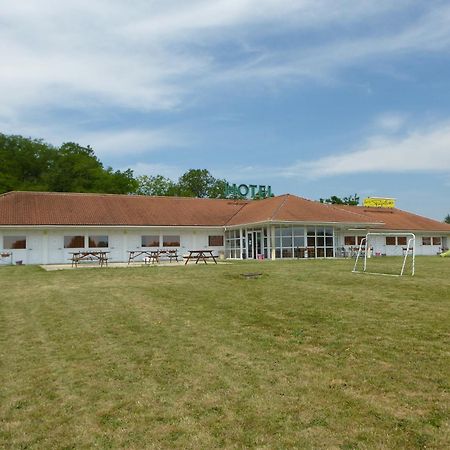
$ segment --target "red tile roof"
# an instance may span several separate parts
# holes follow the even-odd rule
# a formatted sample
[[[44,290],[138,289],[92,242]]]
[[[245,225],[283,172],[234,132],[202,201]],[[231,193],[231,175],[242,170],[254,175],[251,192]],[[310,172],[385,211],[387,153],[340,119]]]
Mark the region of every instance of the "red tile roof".
[[[381,221],[383,224],[381,228],[384,230],[420,231],[434,231],[439,232],[441,231],[450,233],[450,225],[431,219],[405,211],[395,208],[372,208],[357,206],[336,205],[337,208],[347,211],[357,212],[375,220]]]
[[[0,196],[0,226],[17,225],[28,226],[52,225],[141,226],[232,226],[246,224],[277,222],[336,223],[361,226],[365,228],[379,228],[393,230],[406,230],[441,231],[450,233],[450,225],[442,223],[396,209],[392,210],[323,204],[288,194],[261,200],[254,201],[168,197],[158,197],[123,195],[64,193],[11,192]]]
[[[143,226],[150,225],[173,226],[222,226],[245,205],[246,201],[168,197],[159,197],[120,195],[63,193],[11,192],[0,196],[0,225],[106,225]]]
[[[228,226],[249,223],[272,222],[291,222],[289,221],[320,223],[375,224],[380,223],[380,220],[372,218],[355,211],[347,211],[337,208],[333,205],[323,204],[316,201],[312,201],[289,194],[279,196],[250,202],[235,215],[227,224]]]

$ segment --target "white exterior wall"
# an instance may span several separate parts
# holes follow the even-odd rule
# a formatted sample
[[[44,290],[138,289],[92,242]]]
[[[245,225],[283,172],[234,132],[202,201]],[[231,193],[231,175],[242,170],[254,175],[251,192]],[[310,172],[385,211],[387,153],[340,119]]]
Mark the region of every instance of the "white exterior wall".
[[[57,264],[68,263],[72,252],[85,249],[88,247],[72,248],[64,248],[64,236],[82,236],[104,235],[108,236],[108,248],[98,249],[110,252],[110,262],[128,262],[128,251],[141,250],[141,235],[160,235],[160,244],[159,248],[163,248],[163,235],[175,235],[180,236],[180,247],[170,247],[178,249],[179,257],[191,250],[212,249],[216,255],[224,251],[224,246],[208,246],[208,235],[219,235],[224,236],[224,228],[182,227],[141,227],[137,228],[111,227],[69,227],[35,228],[16,227],[12,228],[0,228],[0,252],[13,252],[13,263],[21,261],[25,264]],[[11,250],[3,248],[3,236],[26,236],[26,249],[15,249]]]
[[[189,250],[210,249],[217,254],[225,251],[224,246],[208,247],[208,235],[219,235],[224,236],[224,229],[220,227],[102,227],[61,227],[37,228],[15,227],[13,228],[0,228],[0,252],[13,252],[13,263],[21,260],[25,264],[54,264],[69,263],[71,252],[84,249],[64,249],[64,236],[88,235],[107,235],[109,247],[101,250],[110,251],[111,262],[126,262],[128,258],[128,250],[141,250],[141,235],[159,235],[161,240],[159,248],[163,248],[162,235],[180,235],[179,256],[186,254]],[[416,255],[436,255],[441,249],[450,246],[450,234],[438,233],[416,232]],[[386,246],[384,236],[373,236],[371,242],[374,253],[385,254],[389,256],[402,255],[404,246]],[[11,250],[3,249],[3,236],[26,236],[28,248]],[[366,235],[366,231],[362,230],[360,232],[340,230],[335,230],[335,248],[344,247],[348,250],[350,246],[344,246],[344,236]],[[442,245],[423,245],[422,236],[431,237],[442,237]]]
[[[446,235],[445,233],[433,232],[414,232],[416,239],[416,255],[431,256],[436,255],[441,252],[442,248],[448,248],[450,241],[450,235]],[[386,245],[386,241],[385,236],[371,236],[369,244],[373,249],[373,254],[379,253],[383,255],[392,256],[402,256],[405,245]],[[355,246],[344,245],[344,236],[364,236],[368,233],[365,229],[360,232],[341,230],[338,235],[336,246],[339,247],[343,247],[348,251],[350,248]],[[422,237],[441,237],[441,245],[423,245]],[[402,232],[376,230],[372,230],[372,232],[387,233],[397,233],[400,237]]]

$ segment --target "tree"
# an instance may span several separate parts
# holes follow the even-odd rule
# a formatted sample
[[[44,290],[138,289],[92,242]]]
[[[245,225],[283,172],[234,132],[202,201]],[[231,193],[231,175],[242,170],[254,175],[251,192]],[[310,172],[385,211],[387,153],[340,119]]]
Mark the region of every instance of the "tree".
[[[151,176],[144,175],[137,177],[137,189],[133,192],[138,195],[159,196],[171,196],[176,195],[176,184],[171,180],[161,175]]]
[[[48,181],[50,191],[63,192],[95,192],[125,194],[133,192],[137,185],[136,181],[133,177],[133,172],[129,169],[123,172],[119,171],[115,171],[110,167],[105,169],[103,165],[95,155],[93,149],[89,146],[83,147],[78,144],[69,142],[71,143],[64,143],[60,148],[55,159],[51,177]]]
[[[20,136],[9,136],[0,133],[0,193],[15,190],[51,191],[64,192],[93,192],[126,194],[131,192],[138,186],[130,169],[123,171],[114,171],[111,167],[105,168],[89,146],[83,147],[75,143],[65,143],[58,148],[42,141]]]
[[[332,197],[326,199],[320,198],[320,203],[333,204],[349,205],[353,205],[355,206],[359,204],[360,198],[356,193],[354,196],[349,195],[351,196],[341,198],[336,196],[330,196]]]
[[[445,223],[450,224],[450,214],[447,214],[447,215],[444,220]]]
[[[177,195],[190,197],[207,198],[225,198],[225,193],[226,181],[224,180],[214,178],[207,169],[190,169],[182,175],[179,179],[176,187]]]
[[[45,143],[41,140],[35,140],[15,135],[5,135],[0,133],[0,193],[7,192],[13,190],[48,190],[45,179],[50,169],[51,164],[55,156],[57,149]]]
[[[49,190],[57,192],[92,192],[99,178],[101,178],[103,168],[101,164],[90,147],[83,147],[75,143],[70,142],[62,144],[55,157],[51,175],[48,180]]]

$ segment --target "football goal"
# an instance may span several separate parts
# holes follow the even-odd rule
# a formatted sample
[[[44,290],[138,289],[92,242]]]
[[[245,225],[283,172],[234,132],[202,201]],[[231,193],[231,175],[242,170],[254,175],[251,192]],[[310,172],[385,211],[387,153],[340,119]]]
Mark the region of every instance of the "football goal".
[[[369,233],[361,240],[352,273],[365,273],[379,275],[398,276],[409,275],[414,276],[415,272],[415,254],[416,238],[413,233]],[[391,244],[389,247],[390,250],[389,255],[395,258],[380,256],[384,253],[378,250],[383,246],[382,242]]]

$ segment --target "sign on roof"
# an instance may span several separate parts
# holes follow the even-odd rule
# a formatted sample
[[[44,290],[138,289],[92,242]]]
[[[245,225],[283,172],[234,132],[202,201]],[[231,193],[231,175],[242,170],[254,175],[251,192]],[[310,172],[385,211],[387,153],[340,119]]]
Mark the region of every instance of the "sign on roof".
[[[239,198],[265,198],[273,196],[272,191],[270,185],[255,185],[239,184],[241,185],[233,184],[231,185],[227,183],[226,190],[226,196],[234,197]]]
[[[374,197],[364,198],[363,206],[366,207],[387,208],[394,208],[395,206],[395,199],[393,198],[384,198]]]

